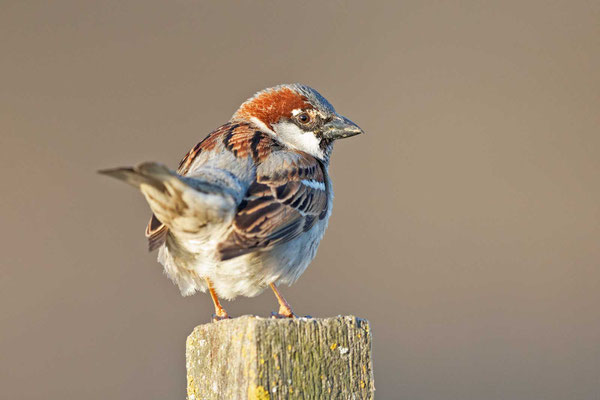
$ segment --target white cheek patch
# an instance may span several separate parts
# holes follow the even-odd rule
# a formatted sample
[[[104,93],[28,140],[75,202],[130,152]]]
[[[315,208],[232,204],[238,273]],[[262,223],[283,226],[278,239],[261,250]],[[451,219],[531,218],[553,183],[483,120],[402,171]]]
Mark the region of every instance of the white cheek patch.
[[[311,132],[305,132],[293,123],[289,122],[281,122],[273,126],[277,136],[286,144],[298,150],[302,151],[319,158],[324,158],[324,153],[320,146],[320,140]]]

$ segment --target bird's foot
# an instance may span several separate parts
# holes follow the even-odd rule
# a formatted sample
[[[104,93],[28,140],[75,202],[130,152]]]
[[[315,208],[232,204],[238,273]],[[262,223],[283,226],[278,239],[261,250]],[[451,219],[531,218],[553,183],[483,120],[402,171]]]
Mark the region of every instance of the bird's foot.
[[[297,315],[293,314],[289,315],[285,315],[273,312],[271,312],[271,318],[276,319],[282,319],[297,318]]]
[[[290,307],[285,307],[281,306],[278,312],[279,313],[272,312],[271,315],[272,318],[282,319],[289,318],[297,318],[297,315],[293,313],[293,312]]]
[[[228,315],[224,316],[219,316],[215,314],[213,314],[212,317],[212,322],[216,322],[224,320],[231,319]]]
[[[217,322],[223,320],[230,319],[230,317],[226,311],[222,308],[220,310],[216,311],[216,313],[212,315],[212,322]]]

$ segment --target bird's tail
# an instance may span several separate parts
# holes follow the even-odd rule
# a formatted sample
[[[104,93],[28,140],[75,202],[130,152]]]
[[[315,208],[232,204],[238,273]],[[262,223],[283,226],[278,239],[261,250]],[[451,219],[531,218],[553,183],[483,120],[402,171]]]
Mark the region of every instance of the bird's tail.
[[[213,222],[219,222],[231,217],[231,213],[235,208],[235,199],[222,188],[199,179],[182,177],[161,164],[152,162],[145,162],[133,167],[128,167],[100,170],[99,173],[110,176],[123,181],[139,189],[145,197],[156,218],[171,231],[187,235],[195,235],[206,225]]]
[[[150,186],[159,191],[164,192],[166,191],[166,187],[163,183],[164,179],[169,179],[175,176],[168,168],[160,164],[152,162],[144,162],[135,167],[124,167],[101,170],[97,172],[123,181],[135,187],[140,188],[143,184]]]

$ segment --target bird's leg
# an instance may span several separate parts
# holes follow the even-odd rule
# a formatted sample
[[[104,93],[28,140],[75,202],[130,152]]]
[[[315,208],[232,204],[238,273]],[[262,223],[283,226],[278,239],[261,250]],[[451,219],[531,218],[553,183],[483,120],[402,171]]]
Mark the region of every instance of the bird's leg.
[[[281,318],[294,318],[295,316],[289,304],[281,294],[273,282],[270,286],[274,293],[277,299],[280,306],[278,314],[273,314],[274,317]]]
[[[212,281],[208,278],[205,279],[207,283],[209,292],[214,304],[215,308],[215,313],[213,316],[213,322],[229,318],[229,316],[225,309],[221,305],[217,295],[214,289]]]

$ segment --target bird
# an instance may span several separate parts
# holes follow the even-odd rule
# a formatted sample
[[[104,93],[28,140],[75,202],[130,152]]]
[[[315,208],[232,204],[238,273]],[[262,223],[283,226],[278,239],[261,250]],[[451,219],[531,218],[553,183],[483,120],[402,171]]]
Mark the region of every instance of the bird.
[[[208,291],[214,303],[213,321],[230,318],[219,299],[231,300],[239,296],[254,297],[270,286],[279,304],[279,311],[272,316],[279,318],[292,318],[296,316],[278,288],[282,284],[290,285],[296,281],[314,258],[332,212],[333,196],[332,182],[328,170],[335,140],[365,133],[360,127],[349,119],[337,113],[333,106],[316,90],[306,85],[296,83],[279,85],[259,91],[241,104],[230,120],[209,134],[189,151],[181,161],[176,172],[157,162],[144,162],[133,167],[105,169],[97,172],[123,181],[139,189],[150,207],[152,215],[145,231],[150,251],[158,249],[158,260],[167,275],[178,287],[183,296]]]

